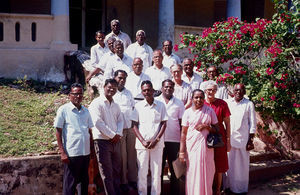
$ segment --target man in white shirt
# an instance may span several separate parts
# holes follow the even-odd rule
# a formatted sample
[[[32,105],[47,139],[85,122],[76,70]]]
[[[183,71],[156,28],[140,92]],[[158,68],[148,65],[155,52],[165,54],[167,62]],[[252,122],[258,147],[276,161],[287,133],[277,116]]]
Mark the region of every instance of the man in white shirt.
[[[121,152],[122,156],[121,187],[122,192],[129,192],[129,186],[137,190],[137,167],[136,152],[135,145],[136,137],[131,127],[132,125],[130,118],[135,104],[134,100],[130,91],[125,88],[125,86],[127,75],[126,71],[121,70],[117,70],[114,74],[114,78],[118,84],[118,88],[117,92],[114,97],[114,101],[120,106],[121,111],[123,115],[124,126],[123,131],[123,136],[121,139]]]
[[[111,21],[111,28],[112,32],[107,35],[106,35],[105,39],[105,43],[110,37],[114,37],[117,40],[121,40],[123,42],[125,50],[131,43],[131,40],[129,36],[125,33],[120,30],[120,24],[119,20],[114,19],[114,20]]]
[[[138,166],[138,193],[141,195],[147,195],[147,175],[150,166],[151,174],[151,195],[160,195],[161,189],[161,171],[162,157],[164,144],[163,135],[166,127],[166,123],[167,119],[166,109],[163,103],[159,101],[154,99],[153,94],[154,94],[154,90],[150,81],[143,81],[141,85],[142,93],[146,100],[141,101],[136,104],[135,109],[133,113],[131,118],[133,123],[133,128],[137,138],[136,141],[137,156]]]
[[[89,108],[94,126],[92,130],[93,134],[96,155],[99,163],[99,169],[103,182],[106,195],[107,194],[120,194],[120,189],[121,159],[121,155],[120,140],[122,136],[123,128],[123,116],[120,109],[119,105],[114,102],[113,97],[116,93],[118,84],[114,79],[106,79],[104,86],[104,94],[93,100],[89,107]]]
[[[106,47],[104,42],[105,36],[104,32],[100,31],[97,31],[95,37],[96,41],[97,39],[97,44],[91,47],[90,54],[90,63],[91,65],[96,67],[98,63],[99,63],[101,58],[105,53],[109,51],[108,47]]]
[[[143,62],[141,58],[137,57],[133,59],[132,69],[133,71],[128,74],[127,80],[125,86],[132,94],[135,100],[143,100],[144,98],[142,94],[141,93],[141,83],[146,80],[150,80],[150,77],[144,73],[142,72],[143,68]]]
[[[249,99],[243,98],[246,93],[245,86],[242,84],[236,84],[234,87],[234,98],[228,99],[226,101],[231,112],[230,121],[231,135],[230,139],[231,143],[231,149],[228,155],[229,170],[227,171],[226,186],[229,187],[232,192],[237,193],[248,193],[249,175],[249,162],[250,164],[249,150],[254,149],[253,141],[254,135],[256,131],[256,121],[255,108],[253,103]]]
[[[173,96],[174,88],[175,83],[171,80],[167,79],[168,80],[163,81],[162,86],[162,90],[161,88],[162,94],[156,99],[164,103],[167,111],[168,118],[167,125],[164,136],[164,142],[165,146],[163,152],[162,170],[164,170],[165,164],[168,159],[168,166],[171,174],[170,181],[170,194],[175,195],[180,193],[179,184],[179,180],[177,179],[174,171],[172,161],[176,160],[180,145],[181,125],[181,121],[185,108],[183,102],[177,98]],[[163,188],[163,172],[161,175],[161,185]]]
[[[138,57],[142,59],[143,63],[143,73],[148,67],[152,66],[152,61],[153,51],[151,47],[145,43],[146,37],[146,35],[144,31],[143,30],[139,30],[136,34],[136,42],[130,45],[129,46],[126,50],[126,54],[130,56],[132,59],[136,57]]]
[[[113,45],[115,41],[115,38],[112,37],[107,40],[107,44],[109,49],[101,58],[100,61],[96,64],[95,69],[91,72],[90,72],[86,78],[86,82],[89,83],[90,86],[95,87],[98,91],[98,92],[102,91],[104,83],[104,76],[103,76],[106,65],[107,64],[110,57],[114,55],[114,49]],[[93,88],[91,92],[93,95],[95,89]]]
[[[200,85],[203,81],[202,77],[198,74],[194,73],[194,65],[193,61],[189,58],[185,58],[183,61],[183,68],[184,72],[182,76],[182,80],[189,84],[191,87],[192,91],[196,89],[200,89]]]
[[[174,64],[176,65],[172,65],[170,68],[174,83],[175,83],[174,90],[174,96],[179,99],[184,103],[185,107],[185,109],[187,109],[192,106],[192,90],[190,86],[190,85],[183,81],[181,77],[183,73],[183,69],[181,65],[179,64]]]
[[[155,50],[153,53],[153,59],[154,65],[148,68],[145,72],[150,78],[152,83],[153,83],[153,88],[160,91],[162,81],[166,80],[167,79],[171,79],[171,74],[169,68],[165,67],[162,62],[163,58],[162,53],[160,50]]]
[[[87,194],[89,181],[88,171],[90,155],[90,148],[94,148],[91,144],[90,140],[92,140],[91,129],[93,126],[92,120],[88,109],[81,105],[83,97],[83,88],[79,83],[75,83],[71,85],[71,90],[69,96],[70,102],[63,105],[58,109],[56,117],[54,123],[54,127],[56,127],[56,134],[57,142],[59,149],[62,161],[64,165],[63,188],[63,194],[75,194],[77,184],[81,182],[81,194]]]
[[[172,53],[173,47],[172,42],[171,40],[167,40],[163,42],[163,52],[164,50],[163,57],[163,65],[169,68],[170,68],[171,65],[176,64],[181,64],[181,60],[180,59],[176,54]]]
[[[124,53],[124,49],[122,41],[118,40],[117,39],[114,43],[114,48],[115,54],[108,59],[108,62],[105,71],[104,76],[106,79],[115,77],[114,76],[114,72],[117,70],[123,70],[127,72],[127,75],[132,69],[132,58],[128,56],[128,55]]]

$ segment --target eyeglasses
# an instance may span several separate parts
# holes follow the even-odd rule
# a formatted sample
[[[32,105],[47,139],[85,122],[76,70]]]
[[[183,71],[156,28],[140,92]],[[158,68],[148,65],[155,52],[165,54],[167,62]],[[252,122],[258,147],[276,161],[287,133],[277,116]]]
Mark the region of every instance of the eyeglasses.
[[[204,91],[212,92],[216,92],[218,90],[216,89],[207,89]]]
[[[83,93],[70,93],[71,95],[76,96],[83,96]]]

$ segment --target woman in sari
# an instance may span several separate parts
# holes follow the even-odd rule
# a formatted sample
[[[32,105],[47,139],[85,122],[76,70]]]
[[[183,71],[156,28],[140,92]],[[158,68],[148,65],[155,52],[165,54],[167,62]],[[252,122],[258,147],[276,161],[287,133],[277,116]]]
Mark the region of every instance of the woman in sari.
[[[212,195],[212,187],[215,170],[214,159],[214,153],[213,149],[208,148],[206,142],[206,138],[210,131],[218,131],[218,121],[215,113],[213,109],[208,106],[204,105],[205,94],[202,90],[197,89],[193,91],[192,96],[193,106],[187,110],[185,112],[182,118],[182,128],[180,145],[179,158],[182,163],[186,161],[187,165],[186,184],[186,195]]]
[[[215,112],[217,116],[220,132],[218,132],[222,135],[222,139],[225,145],[223,147],[217,148],[214,149],[214,159],[216,172],[214,178],[214,194],[217,195],[221,195],[222,174],[226,172],[228,169],[228,163],[227,152],[229,152],[231,148],[230,141],[230,111],[226,102],[221,99],[215,98],[215,95],[218,89],[218,84],[214,81],[210,80],[202,83],[205,94],[205,100],[204,104],[210,106]],[[223,121],[225,125],[225,129],[223,123]]]

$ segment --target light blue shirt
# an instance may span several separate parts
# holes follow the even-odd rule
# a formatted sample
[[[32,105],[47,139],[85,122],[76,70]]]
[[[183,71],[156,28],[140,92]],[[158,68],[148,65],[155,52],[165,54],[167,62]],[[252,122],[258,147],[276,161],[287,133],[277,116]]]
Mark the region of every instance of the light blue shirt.
[[[63,105],[58,109],[56,117],[54,123],[54,127],[58,128],[62,128],[62,134],[63,146],[66,152],[69,157],[86,155],[90,155],[90,139],[89,128],[92,128],[93,126],[92,120],[88,109],[81,105],[81,109],[79,110],[70,102]]]

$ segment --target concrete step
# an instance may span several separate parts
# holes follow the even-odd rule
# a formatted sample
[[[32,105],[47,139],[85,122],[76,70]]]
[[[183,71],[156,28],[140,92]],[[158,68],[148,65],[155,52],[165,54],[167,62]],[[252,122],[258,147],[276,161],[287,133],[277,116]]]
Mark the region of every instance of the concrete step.
[[[270,179],[286,174],[292,171],[300,172],[300,159],[292,160],[283,160],[277,159],[275,160],[262,161],[251,163],[250,162],[249,182],[251,183],[255,183],[269,180]]]
[[[250,151],[250,162],[253,163],[263,161],[275,160],[279,160],[281,158],[280,153],[276,152],[265,152],[259,151],[261,152],[255,151]]]

